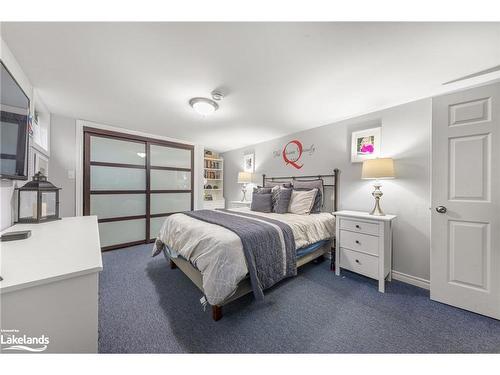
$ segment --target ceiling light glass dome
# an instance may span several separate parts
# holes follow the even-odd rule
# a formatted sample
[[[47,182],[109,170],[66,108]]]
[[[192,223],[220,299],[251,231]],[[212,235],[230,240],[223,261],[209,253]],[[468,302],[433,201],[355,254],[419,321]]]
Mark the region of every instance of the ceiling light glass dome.
[[[216,102],[212,100],[207,98],[198,97],[196,98],[192,98],[189,102],[189,103],[194,110],[198,113],[203,116],[207,116],[211,114],[217,110],[219,106]]]

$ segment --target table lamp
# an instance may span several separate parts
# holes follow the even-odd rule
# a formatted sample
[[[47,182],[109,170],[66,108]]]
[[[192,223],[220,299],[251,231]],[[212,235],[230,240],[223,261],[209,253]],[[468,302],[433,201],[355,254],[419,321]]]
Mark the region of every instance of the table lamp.
[[[379,158],[375,159],[371,159],[363,161],[361,179],[375,179],[374,186],[375,189],[372,193],[372,195],[375,199],[375,205],[373,209],[370,213],[370,215],[381,216],[385,215],[381,209],[379,201],[383,194],[380,189],[381,185],[379,180],[384,179],[391,179],[395,177],[394,168],[394,163],[392,158]]]
[[[237,182],[241,184],[243,184],[241,189],[243,194],[242,198],[242,202],[246,201],[246,198],[247,184],[252,182],[252,173],[248,172],[239,172],[238,174],[238,178]]]

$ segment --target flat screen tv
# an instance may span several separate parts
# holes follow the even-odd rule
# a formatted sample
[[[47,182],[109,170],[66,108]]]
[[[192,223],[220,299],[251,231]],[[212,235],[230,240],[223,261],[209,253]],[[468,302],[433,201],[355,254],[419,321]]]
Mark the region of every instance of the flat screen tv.
[[[30,102],[28,97],[3,63],[1,62],[0,110],[0,178],[5,179],[15,179],[26,180],[28,176],[27,171],[28,130]]]

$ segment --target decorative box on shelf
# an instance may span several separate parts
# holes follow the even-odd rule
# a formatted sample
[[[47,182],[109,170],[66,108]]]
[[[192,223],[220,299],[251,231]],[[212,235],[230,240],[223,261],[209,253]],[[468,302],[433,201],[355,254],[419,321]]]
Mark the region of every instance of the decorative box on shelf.
[[[353,211],[346,211],[338,211],[333,213],[336,217],[336,248],[335,255],[336,275],[340,275],[341,268],[378,280],[380,293],[385,291],[385,280],[391,281],[392,251],[392,236],[393,222],[397,217],[393,215],[376,216],[365,212]]]

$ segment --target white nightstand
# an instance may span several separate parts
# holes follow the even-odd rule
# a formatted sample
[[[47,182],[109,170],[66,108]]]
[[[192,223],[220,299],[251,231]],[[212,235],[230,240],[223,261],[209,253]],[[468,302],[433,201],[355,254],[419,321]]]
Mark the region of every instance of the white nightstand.
[[[374,216],[364,212],[354,211],[338,211],[333,213],[336,217],[336,250],[335,255],[336,275],[340,275],[340,269],[343,268],[377,280],[379,281],[379,292],[385,292],[385,279],[391,281],[392,249],[392,224],[396,215]]]
[[[230,208],[251,207],[251,201],[230,201]]]

